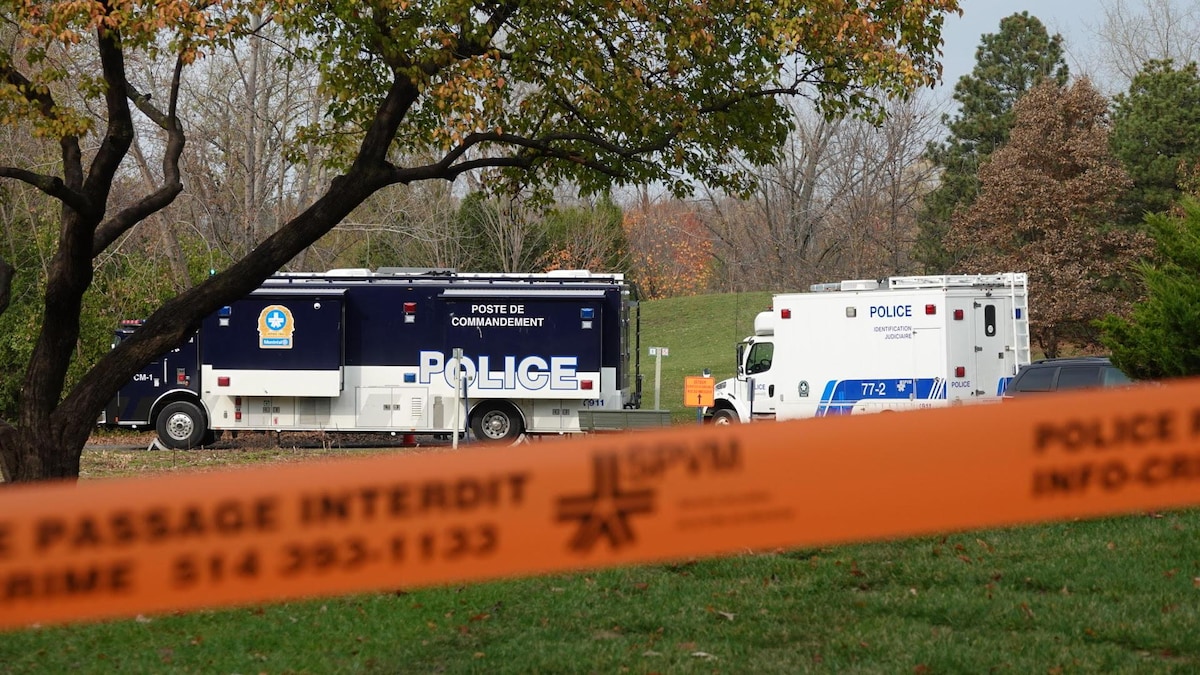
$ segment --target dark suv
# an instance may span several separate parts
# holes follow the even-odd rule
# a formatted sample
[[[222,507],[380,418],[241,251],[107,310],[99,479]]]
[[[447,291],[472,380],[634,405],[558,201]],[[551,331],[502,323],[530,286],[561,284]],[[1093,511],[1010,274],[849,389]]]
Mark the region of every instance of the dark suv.
[[[1005,391],[1006,398],[1031,394],[1095,387],[1107,387],[1131,384],[1130,378],[1112,364],[1108,357],[1088,356],[1037,360],[1020,368],[1018,372]]]

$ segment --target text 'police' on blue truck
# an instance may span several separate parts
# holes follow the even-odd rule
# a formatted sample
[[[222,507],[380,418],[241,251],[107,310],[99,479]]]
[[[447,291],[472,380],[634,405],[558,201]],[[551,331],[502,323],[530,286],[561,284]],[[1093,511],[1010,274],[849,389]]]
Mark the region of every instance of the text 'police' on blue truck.
[[[998,401],[1019,367],[1031,361],[1026,273],[995,274],[890,277],[882,280],[850,280],[813,286],[810,292],[773,295],[772,309],[755,316],[755,333],[738,344],[738,376],[716,383],[714,405],[704,411],[705,417],[715,424],[788,419],[938,407],[953,404]]]
[[[255,291],[205,319],[196,335],[142,369],[107,406],[99,422],[107,426],[156,429],[160,443],[175,450],[210,444],[224,431],[309,431],[453,434],[470,428],[477,439],[513,441],[523,434],[562,434],[605,428],[670,424],[667,412],[641,410],[636,289],[620,275],[567,271],[538,274],[484,274],[383,268],[379,271],[351,270],[272,276]],[[128,322],[117,331],[117,341],[133,333],[138,322]]]

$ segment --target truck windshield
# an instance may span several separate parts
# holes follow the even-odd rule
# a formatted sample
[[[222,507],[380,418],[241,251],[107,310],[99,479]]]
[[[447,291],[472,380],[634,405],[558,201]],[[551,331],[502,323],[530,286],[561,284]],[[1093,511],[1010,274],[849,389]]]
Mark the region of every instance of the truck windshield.
[[[764,372],[770,369],[773,355],[773,343],[769,342],[761,342],[752,346],[747,357],[746,364],[746,374],[755,374]]]

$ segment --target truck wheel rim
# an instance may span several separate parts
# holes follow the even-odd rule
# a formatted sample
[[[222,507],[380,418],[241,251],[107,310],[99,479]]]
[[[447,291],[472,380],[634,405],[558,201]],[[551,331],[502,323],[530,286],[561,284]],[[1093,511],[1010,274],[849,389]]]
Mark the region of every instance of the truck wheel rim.
[[[190,416],[183,414],[174,414],[168,419],[166,427],[168,435],[173,439],[182,441],[190,437],[194,430],[194,423]]]
[[[485,436],[491,439],[498,439],[503,438],[508,434],[510,427],[510,422],[507,416],[501,413],[496,412],[487,414],[484,418],[482,426]]]

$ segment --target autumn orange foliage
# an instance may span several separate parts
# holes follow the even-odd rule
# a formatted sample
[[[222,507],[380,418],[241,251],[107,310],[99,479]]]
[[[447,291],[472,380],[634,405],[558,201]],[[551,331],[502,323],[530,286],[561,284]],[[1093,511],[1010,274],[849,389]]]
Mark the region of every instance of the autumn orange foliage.
[[[1029,272],[1031,334],[1046,356],[1053,357],[1070,344],[1087,349],[1096,348],[1099,333],[1094,320],[1111,314],[1126,315],[1131,306],[1134,289],[1128,282],[1138,262],[1152,253],[1151,242],[1143,232],[1108,225],[1115,220],[1118,196],[1130,185],[1130,177],[1110,152],[1107,115],[1110,102],[1085,77],[1066,87],[1047,81],[1028,92],[1013,107],[1015,119],[1009,142],[996,151],[979,171],[981,190],[976,202],[956,214],[946,237],[947,248],[960,256],[959,271],[1021,270]]]
[[[601,256],[591,251],[581,251],[576,247],[568,245],[563,247],[551,249],[540,259],[538,267],[547,272],[562,270],[603,270],[605,265]]]
[[[677,205],[658,205],[644,209],[626,212],[623,225],[630,248],[630,276],[638,283],[644,298],[650,299],[692,295],[706,292],[713,273],[713,245],[707,229],[694,212]]]

